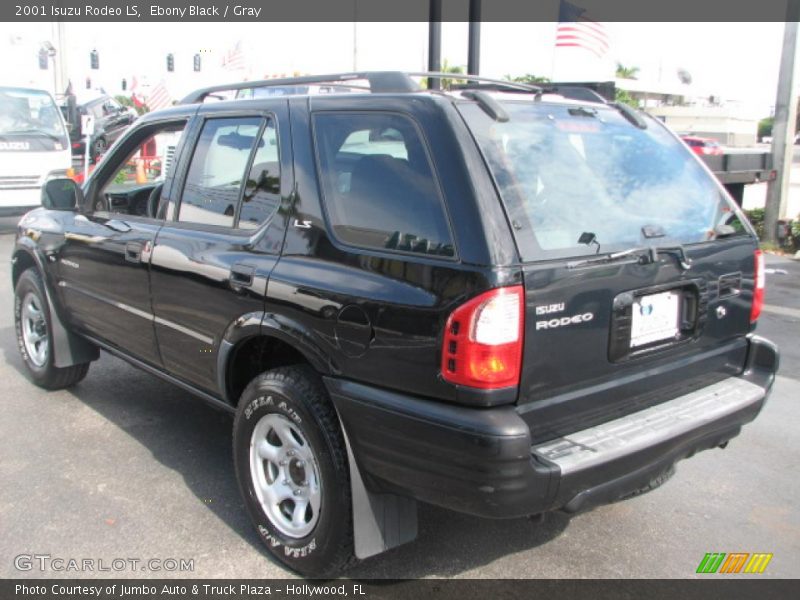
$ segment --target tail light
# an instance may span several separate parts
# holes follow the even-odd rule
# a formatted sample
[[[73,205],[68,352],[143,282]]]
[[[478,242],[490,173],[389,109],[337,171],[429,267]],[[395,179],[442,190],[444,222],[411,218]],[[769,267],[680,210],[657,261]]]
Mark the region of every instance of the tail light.
[[[750,319],[751,323],[755,323],[761,314],[764,302],[765,280],[765,267],[764,256],[761,250],[757,249],[754,255],[754,280],[755,284]]]
[[[470,300],[453,311],[447,321],[443,342],[441,371],[445,380],[455,384],[484,389],[493,389],[519,385],[522,354],[524,315],[524,288],[520,285],[495,289],[484,293]]]

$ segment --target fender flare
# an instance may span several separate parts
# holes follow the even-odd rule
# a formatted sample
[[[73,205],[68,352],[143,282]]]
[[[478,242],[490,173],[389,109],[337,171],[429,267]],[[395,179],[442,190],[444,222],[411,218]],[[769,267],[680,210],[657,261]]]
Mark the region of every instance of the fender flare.
[[[54,365],[58,368],[63,368],[97,360],[99,356],[99,348],[84,338],[74,333],[68,329],[62,316],[62,309],[57,301],[57,297],[53,292],[45,265],[45,257],[34,241],[27,237],[19,237],[16,243],[12,259],[14,265],[18,261],[21,253],[25,253],[34,263],[41,276],[49,312]]]
[[[241,316],[229,324],[220,341],[216,366],[217,386],[224,401],[232,406],[236,400],[230,397],[227,375],[234,349],[243,342],[258,337],[273,338],[285,343],[297,350],[320,375],[325,376],[331,374],[332,370],[329,357],[308,330],[296,321],[274,313],[252,312]]]

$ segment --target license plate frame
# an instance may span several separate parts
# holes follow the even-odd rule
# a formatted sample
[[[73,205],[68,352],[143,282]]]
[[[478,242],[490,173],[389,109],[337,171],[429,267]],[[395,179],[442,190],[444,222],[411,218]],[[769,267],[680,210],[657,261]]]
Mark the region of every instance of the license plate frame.
[[[679,290],[669,290],[655,293],[643,295],[635,299],[632,306],[629,348],[633,351],[659,343],[673,342],[679,340],[681,336],[680,327],[680,316],[682,296]]]

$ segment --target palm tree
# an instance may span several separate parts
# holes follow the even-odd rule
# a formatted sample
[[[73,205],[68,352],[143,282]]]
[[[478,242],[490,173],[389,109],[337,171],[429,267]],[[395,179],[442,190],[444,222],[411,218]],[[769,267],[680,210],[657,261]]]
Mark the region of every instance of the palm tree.
[[[531,84],[535,84],[550,83],[550,79],[546,77],[536,76],[532,74],[528,73],[527,74],[520,76],[513,77],[509,75],[505,75],[504,78],[506,80],[518,83]]]
[[[441,69],[441,73],[464,74],[464,67],[449,64],[447,59],[445,58],[442,64]],[[442,78],[441,81],[441,88],[444,90],[448,90],[454,84],[458,84],[463,83],[463,80],[446,78]]]
[[[618,62],[616,69],[616,77],[623,79],[637,79],[638,72],[640,71],[639,67],[627,67]]]

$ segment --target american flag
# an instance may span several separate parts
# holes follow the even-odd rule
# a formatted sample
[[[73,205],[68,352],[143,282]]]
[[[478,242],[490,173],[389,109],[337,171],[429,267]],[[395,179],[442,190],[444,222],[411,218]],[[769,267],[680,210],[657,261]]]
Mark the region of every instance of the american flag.
[[[246,66],[245,61],[245,57],[241,47],[241,40],[236,43],[234,47],[227,52],[223,58],[222,65],[223,68],[229,71],[244,70]]]
[[[171,106],[173,100],[165,84],[164,80],[161,80],[150,92],[145,103],[150,111],[152,111]]]
[[[556,47],[575,47],[582,48],[591,52],[599,58],[603,57],[609,50],[609,43],[605,28],[603,24],[586,17],[586,10],[563,0],[561,0],[559,7],[559,22],[556,33]]]

